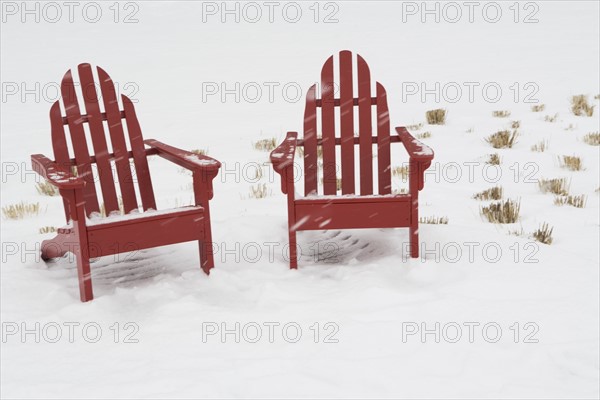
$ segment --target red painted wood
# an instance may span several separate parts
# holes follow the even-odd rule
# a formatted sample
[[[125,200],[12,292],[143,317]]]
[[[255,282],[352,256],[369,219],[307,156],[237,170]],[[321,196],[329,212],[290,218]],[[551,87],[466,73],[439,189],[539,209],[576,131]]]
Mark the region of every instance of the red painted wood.
[[[133,156],[142,204],[144,211],[151,209],[156,209],[156,204],[146,155],[141,130],[135,111],[134,106],[130,99],[126,96],[122,94],[122,99],[126,120],[128,133]]]
[[[307,93],[304,117],[304,139],[303,143],[304,157],[305,191],[306,196],[314,194],[317,194],[317,164],[318,160],[317,153],[317,132],[316,95],[316,84],[310,87]]]
[[[160,246],[196,240],[203,236],[204,224],[204,209],[200,207],[186,207],[179,211],[154,217],[143,217],[130,221],[124,221],[88,226],[88,238],[92,257],[97,257],[145,249]],[[141,236],[140,232],[145,232]]]
[[[97,68],[105,111],[104,116],[108,124],[113,152],[111,159],[114,159],[118,177],[121,195],[123,202],[124,212],[127,214],[134,210],[138,210],[138,206],[130,164],[129,160],[130,156],[127,150],[125,139],[124,131],[121,120],[125,115],[122,115],[118,105],[116,94],[113,82],[106,72],[102,68],[98,67]]]
[[[322,133],[323,173],[323,194],[328,195],[336,194],[336,183],[337,179],[336,174],[335,134],[334,95],[335,90],[333,73],[333,56],[327,60],[322,69],[321,74],[321,96],[322,104],[321,111]]]
[[[369,199],[362,199],[347,202],[336,199],[327,203],[316,203],[308,201],[298,201],[295,208],[296,220],[301,222],[298,230],[356,229],[361,228],[386,228],[409,227],[410,223],[411,209],[410,196],[396,197],[393,201],[369,201]]]
[[[102,119],[94,80],[90,64],[80,64],[78,67],[80,81],[85,107],[88,117],[88,123],[95,155],[96,162],[105,209],[107,215],[119,210],[119,205],[115,188],[115,184]]]
[[[353,111],[354,107],[353,88],[352,59],[352,53],[348,51],[342,51],[340,54],[340,100],[339,104],[340,108],[341,164],[342,176],[342,194],[355,194],[354,155],[354,115]]]
[[[360,195],[369,195],[373,193],[372,145],[371,141],[372,131],[370,81],[370,74],[368,66],[361,56],[357,54],[358,84],[359,122],[360,178]]]
[[[396,128],[396,134],[390,137],[390,126],[386,92],[382,84],[376,83],[376,97],[371,97],[369,68],[362,57],[357,57],[357,74],[358,97],[353,97],[352,78],[352,53],[343,50],[340,54],[340,98],[334,98],[324,83],[332,82],[332,58],[326,61],[321,78],[324,89],[322,99],[315,99],[315,85],[308,91],[304,117],[304,139],[289,134],[285,141],[270,154],[275,171],[281,175],[283,192],[287,194],[288,214],[288,227],[290,250],[290,268],[297,268],[296,244],[298,231],[313,230],[368,228],[409,228],[410,251],[412,257],[418,257],[418,193],[424,186],[424,171],[430,166],[434,151],[418,141],[403,127]],[[354,145],[358,145],[360,157],[360,195],[340,196],[329,185],[325,190],[326,196],[317,196],[317,175],[316,170],[318,145],[323,145],[324,160],[334,160],[335,155],[330,148],[336,145],[341,146],[342,194],[354,194]],[[390,143],[403,143],[410,157],[410,171],[409,194],[391,195],[391,160]],[[305,197],[296,198],[294,194],[294,171],[291,165],[296,146],[304,146]],[[340,107],[340,136],[331,140],[332,107]],[[373,195],[373,174],[372,145],[377,144],[377,165],[378,195]],[[323,138],[316,138],[316,107],[322,107]],[[358,106],[358,125],[359,137],[354,137],[354,106]],[[371,106],[376,106],[377,134],[373,137],[372,116]]]
[[[153,140],[147,141],[152,148],[146,149],[132,103],[127,97],[123,96],[124,111],[119,110],[112,81],[103,70],[98,69],[106,112],[102,113],[99,108],[90,65],[82,64],[79,68],[86,109],[86,115],[80,112],[70,71],[66,74],[61,89],[67,117],[61,116],[59,102],[53,104],[50,114],[55,162],[38,153],[31,157],[33,169],[58,188],[64,201],[66,218],[72,222],[71,227],[58,230],[55,238],[42,242],[41,255],[44,260],[62,256],[68,252],[75,254],[78,274],[81,301],[88,301],[93,299],[90,265],[90,257],[102,256],[188,241],[199,241],[201,267],[207,274],[214,266],[209,208],[208,204],[213,195],[212,184],[221,164],[210,157],[197,156],[193,154]],[[124,197],[125,208],[129,211],[138,208],[128,160],[133,157],[138,174],[138,180],[144,210],[156,207],[146,156],[155,154],[191,169],[193,174],[195,206],[179,208],[167,213],[143,213],[139,215],[131,214],[124,219],[106,219],[99,223],[89,224],[86,215],[98,209],[94,183],[89,181],[92,163],[98,163],[100,171],[114,160],[117,165],[120,188]],[[89,155],[83,123],[89,123],[95,155]],[[74,158],[70,158],[64,128],[64,123],[68,124],[74,149]],[[107,120],[114,152],[109,153],[102,120]],[[127,151],[121,119],[125,117],[132,151]],[[113,195],[110,191],[106,194],[107,186],[101,175],[101,185],[105,201]],[[74,176],[70,169],[73,164],[77,166],[79,176]],[[114,207],[114,203],[106,208],[110,211]]]
[[[376,85],[377,99],[377,148],[378,154],[377,158],[378,164],[378,193],[382,195],[390,194],[392,189],[391,186],[391,164],[390,141],[390,129],[389,114],[387,102],[387,95],[383,86],[378,81]]]
[[[65,108],[74,153],[77,164],[77,173],[87,182],[83,189],[85,205],[85,211],[88,216],[95,212],[99,212],[99,205],[96,192],[94,178],[91,166],[91,161],[82,121],[80,117],[81,114],[78,103],[71,71],[69,70],[64,76],[61,85],[61,92]]]
[[[71,163],[68,148],[67,141],[61,114],[60,103],[58,100],[52,105],[50,112],[52,145],[56,163],[63,168],[70,170],[71,165],[75,166],[77,162],[73,159],[74,163]],[[63,197],[63,205],[65,212],[66,223],[68,223],[70,219],[70,209],[67,200]]]

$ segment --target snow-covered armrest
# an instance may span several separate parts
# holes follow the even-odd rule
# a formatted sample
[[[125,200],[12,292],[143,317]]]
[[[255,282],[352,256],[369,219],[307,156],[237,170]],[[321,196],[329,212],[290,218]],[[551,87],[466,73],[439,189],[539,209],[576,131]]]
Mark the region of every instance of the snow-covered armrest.
[[[204,155],[200,155],[174,147],[153,139],[144,140],[144,144],[158,150],[158,155],[182,167],[192,171],[199,169],[209,171],[218,171],[221,165],[220,162],[210,157]]]
[[[405,127],[396,127],[396,131],[399,136],[401,141],[406,149],[411,159],[421,162],[427,162],[432,160],[434,156],[434,153],[432,149],[419,141],[412,136]]]
[[[75,189],[84,187],[84,183],[83,179],[72,174],[71,171],[63,168],[56,163],[45,156],[40,154],[33,154],[31,159],[33,170],[46,179],[46,180],[59,189]]]
[[[281,174],[284,169],[289,166],[293,166],[297,141],[297,132],[288,132],[284,141],[275,149],[270,153],[270,159],[273,166],[276,171]]]
[[[284,141],[275,149],[270,154],[270,159],[275,171],[281,175],[281,189],[284,194],[288,194],[288,178],[291,180],[291,185],[292,185],[290,193],[293,194],[294,190],[293,185],[294,183],[293,178],[293,168],[287,169],[293,166],[295,156],[297,141],[297,132],[288,132]],[[292,174],[289,178],[288,174]]]

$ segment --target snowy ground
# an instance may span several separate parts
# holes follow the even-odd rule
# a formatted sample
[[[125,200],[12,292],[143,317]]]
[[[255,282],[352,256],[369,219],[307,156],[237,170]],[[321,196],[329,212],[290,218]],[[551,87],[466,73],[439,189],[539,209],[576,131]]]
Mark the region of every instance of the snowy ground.
[[[58,2],[63,18],[54,24],[55,10],[36,2],[41,17],[23,13],[21,2],[2,2],[1,55],[2,102],[1,107],[2,207],[22,201],[41,203],[41,214],[20,220],[2,219],[1,316],[2,323],[1,392],[3,398],[371,397],[434,398],[587,398],[599,397],[599,148],[584,143],[583,136],[599,130],[599,4],[593,1],[555,1],[518,3],[518,17],[512,2],[497,2],[502,12],[496,24],[493,6],[481,1],[469,23],[469,8],[459,1],[462,19],[452,24],[457,11],[440,2],[440,23],[431,15],[421,22],[422,2],[373,2],[297,3],[303,13],[296,24],[293,5],[278,4],[269,23],[269,6],[258,1],[263,19],[252,24],[256,9],[239,3],[240,23],[232,13],[221,23],[222,2],[124,2],[99,4],[102,18],[93,24],[94,10],[80,2],[69,23],[67,6]],[[75,265],[69,258],[46,264],[37,258],[36,246],[51,235],[37,232],[42,226],[60,226],[64,221],[60,198],[38,195],[28,161],[31,153],[51,154],[48,112],[63,73],[83,61],[102,66],[134,101],[145,136],[187,149],[204,149],[225,164],[215,183],[212,213],[217,266],[208,278],[200,270],[195,242],[96,260],[92,266],[95,301],[79,303]],[[297,271],[289,271],[282,249],[287,242],[285,198],[267,161],[268,153],[253,149],[252,142],[302,129],[303,94],[295,101],[294,87],[306,89],[317,80],[324,59],[343,49],[353,50],[368,60],[372,76],[387,87],[393,126],[425,122],[425,110],[445,107],[449,112],[446,126],[424,126],[412,133],[431,132],[425,142],[435,150],[435,160],[421,195],[421,216],[448,216],[448,225],[420,225],[423,259],[406,259],[402,244],[407,238],[407,229],[299,233],[299,243],[306,253]],[[160,209],[191,203],[190,177],[165,161],[152,158],[150,165]],[[499,183],[504,189],[504,198],[521,199],[521,219],[516,225],[493,225],[482,220],[474,194]],[[483,138],[520,120],[519,139],[513,149],[497,150],[502,158],[499,181],[484,161],[495,151]],[[588,196],[585,208],[553,205],[554,195],[539,192],[537,179],[569,177],[571,194]],[[596,109],[592,118],[571,114],[570,97],[585,93]],[[553,245],[538,244],[529,235],[545,221],[555,228]],[[558,156],[579,155],[585,170],[575,172],[559,167]],[[250,199],[250,187],[265,182],[271,194],[263,199]],[[237,83],[249,91],[220,98],[221,82],[232,90]],[[421,97],[423,83],[430,90],[440,83],[440,96]],[[395,166],[407,160],[398,146],[393,156]],[[547,140],[546,152],[531,152],[530,146]],[[530,112],[534,100],[547,105],[543,113]],[[509,118],[492,118],[493,110],[510,110]],[[256,165],[263,165],[263,178],[254,181]],[[462,88],[462,96],[454,102],[453,86]],[[254,100],[256,83],[263,95]],[[554,123],[543,118],[559,114]],[[497,87],[503,92],[493,104]],[[406,185],[396,177],[396,189]],[[508,234],[522,228],[523,236]]]

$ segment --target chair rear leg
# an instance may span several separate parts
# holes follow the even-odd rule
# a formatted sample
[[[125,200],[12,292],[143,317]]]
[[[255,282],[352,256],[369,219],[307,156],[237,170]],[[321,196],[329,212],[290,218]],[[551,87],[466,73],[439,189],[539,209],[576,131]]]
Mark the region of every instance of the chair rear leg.
[[[297,259],[298,258],[297,251],[297,233],[295,230],[289,229],[289,245],[290,265],[290,269],[296,269],[298,268]]]
[[[199,240],[199,247],[201,266],[202,270],[208,275],[213,267],[214,269],[214,259],[212,247],[212,242],[205,240]]]
[[[410,245],[411,258],[418,258],[419,256],[419,241],[418,228],[418,224],[417,222],[416,226],[411,225],[409,229]]]
[[[76,258],[78,275],[80,294],[80,298],[82,302],[86,302],[91,300],[94,298],[93,294],[91,273],[90,266],[89,253],[87,247],[85,248],[81,248],[76,251]]]

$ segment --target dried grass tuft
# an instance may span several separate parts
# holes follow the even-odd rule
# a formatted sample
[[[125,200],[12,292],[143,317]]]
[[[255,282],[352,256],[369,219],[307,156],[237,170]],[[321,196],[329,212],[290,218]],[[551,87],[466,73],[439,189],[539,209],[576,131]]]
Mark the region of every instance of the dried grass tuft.
[[[586,144],[594,146],[599,146],[600,144],[600,133],[598,132],[593,132],[586,135],[585,135],[583,139]]]
[[[535,240],[541,243],[550,245],[551,244],[553,240],[552,235],[553,231],[553,227],[551,227],[546,223],[544,222],[534,233],[533,231],[533,236]]]
[[[493,117],[504,118],[509,117],[511,114],[511,112],[507,110],[499,110],[497,111],[493,111],[492,113]]]
[[[7,219],[11,219],[13,220],[22,219],[28,216],[35,216],[39,215],[40,207],[40,203],[32,203],[20,202],[20,203],[9,205],[2,208],[3,215]]]
[[[503,193],[503,189],[501,186],[497,186],[491,188],[475,194],[472,198],[479,200],[498,200],[502,198]]]
[[[535,105],[531,106],[531,111],[534,112],[541,112],[545,110],[545,105],[543,104],[538,104],[540,105]]]
[[[38,193],[46,196],[57,196],[59,193],[59,189],[48,181],[44,181],[44,182],[39,183],[36,185],[36,189]]]
[[[486,217],[489,222],[502,224],[509,223],[516,223],[519,217],[520,207],[520,201],[515,201],[508,199],[503,202],[492,203],[487,206],[482,206],[480,209],[480,214]]]
[[[426,224],[448,224],[449,220],[446,216],[441,217],[432,216],[428,217],[420,217],[419,219],[419,223]]]
[[[554,179],[542,179],[538,181],[539,188],[544,194],[549,192],[558,195],[568,195],[570,185],[566,178],[556,178]]]
[[[586,95],[574,95],[571,100],[571,110],[575,116],[585,116],[589,117],[593,116],[595,106],[591,106],[588,102]]]
[[[515,129],[511,132],[507,130],[502,130],[504,131],[499,131],[491,135],[488,138],[484,139],[496,149],[503,148],[512,148],[515,143],[519,133]]]
[[[570,205],[577,208],[584,208],[586,203],[586,195],[580,195],[576,196],[572,195],[566,195],[564,196],[557,196],[554,201],[554,204],[560,206],[566,205]]]
[[[264,139],[258,140],[259,141],[253,143],[253,147],[257,150],[264,151],[270,151],[274,150],[277,146],[277,140],[274,136],[273,138]]]
[[[426,112],[426,119],[428,124],[433,125],[443,125],[445,124],[446,116],[446,110],[444,109],[434,109],[436,110],[431,110]]]

